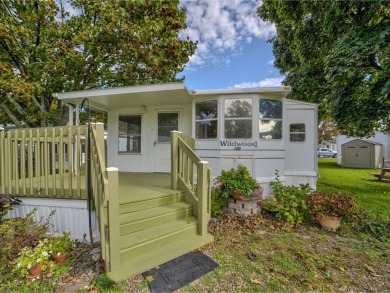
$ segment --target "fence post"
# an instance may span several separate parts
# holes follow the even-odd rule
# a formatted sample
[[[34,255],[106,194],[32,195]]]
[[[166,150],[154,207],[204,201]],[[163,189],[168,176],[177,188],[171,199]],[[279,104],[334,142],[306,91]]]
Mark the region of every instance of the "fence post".
[[[106,169],[107,173],[108,183],[108,216],[109,238],[109,247],[110,269],[112,271],[118,269],[120,266],[120,249],[119,240],[120,236],[119,209],[119,193],[118,172],[118,168],[111,167]],[[102,230],[101,233],[105,233]]]
[[[204,161],[200,161],[198,169],[198,233],[202,236],[207,234],[208,217],[207,213],[208,189],[208,162]]]
[[[171,189],[177,190],[178,188],[178,167],[179,163],[178,160],[179,156],[178,147],[178,142],[179,132],[177,131],[171,131]]]

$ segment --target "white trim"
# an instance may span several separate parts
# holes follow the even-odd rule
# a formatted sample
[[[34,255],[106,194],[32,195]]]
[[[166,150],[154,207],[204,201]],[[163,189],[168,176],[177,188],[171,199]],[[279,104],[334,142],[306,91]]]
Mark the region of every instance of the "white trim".
[[[73,208],[80,208],[82,209],[87,208],[87,201],[85,200],[60,199],[41,198],[23,197],[19,197],[17,198],[21,199],[23,204],[26,205],[36,205],[40,206],[51,207],[56,206],[54,207]]]
[[[189,91],[184,83],[169,83],[167,84],[161,84],[143,85],[122,87],[102,89],[77,91],[61,93],[54,93],[54,96],[61,100],[71,99],[78,98],[83,98],[103,96],[110,96],[115,95],[136,93],[155,92],[174,90],[178,90],[183,89]]]
[[[286,171],[284,172],[285,176],[302,176],[317,177],[317,173],[316,172],[304,171]]]
[[[282,93],[286,95],[291,91],[291,87],[289,86],[283,86],[279,87],[266,87],[244,88],[240,88],[222,89],[200,90],[194,90],[190,91],[190,94],[194,96],[205,95],[212,95],[233,94],[240,94],[261,93]]]

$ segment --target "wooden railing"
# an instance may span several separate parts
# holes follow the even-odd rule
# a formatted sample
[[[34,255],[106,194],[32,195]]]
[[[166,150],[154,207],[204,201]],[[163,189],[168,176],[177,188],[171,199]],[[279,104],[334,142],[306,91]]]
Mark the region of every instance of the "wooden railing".
[[[70,127],[58,127],[27,129],[20,129],[5,131],[0,131],[0,193],[4,193],[17,196],[51,197],[81,199],[86,198],[85,187],[85,183],[81,178],[80,174],[85,174],[85,152],[86,144],[85,139],[87,131],[87,126],[74,126]]]
[[[171,131],[171,188],[181,190],[184,192],[185,200],[193,206],[194,213],[198,220],[198,233],[201,235],[205,235],[207,231],[208,222],[210,218],[211,210],[211,173],[207,162],[201,160],[194,151],[194,147],[195,143],[194,139],[181,133],[176,131]]]
[[[105,168],[105,161],[104,125],[101,123],[92,124],[91,131],[91,173],[93,196],[97,218],[99,223],[100,238],[102,253],[102,257],[105,261],[106,271],[109,272],[119,268],[120,264],[120,252],[119,239],[120,235],[119,228],[119,219],[118,168]]]

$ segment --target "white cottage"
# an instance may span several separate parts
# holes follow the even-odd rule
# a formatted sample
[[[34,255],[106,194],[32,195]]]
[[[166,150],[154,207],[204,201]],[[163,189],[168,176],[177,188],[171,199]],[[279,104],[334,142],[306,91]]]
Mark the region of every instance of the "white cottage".
[[[316,139],[317,135],[317,108],[315,104],[286,99],[291,87],[279,87],[209,90],[189,90],[184,83],[171,83],[63,93],[57,94],[59,99],[78,108],[84,98],[88,98],[93,107],[108,113],[107,139],[107,165],[125,172],[170,172],[170,131],[177,130],[195,138],[195,150],[202,159],[209,162],[213,176],[219,175],[220,171],[242,164],[248,167],[252,174],[265,188],[267,195],[269,182],[275,178],[275,170],[279,170],[281,177],[288,184],[308,183],[315,189],[317,177]]]

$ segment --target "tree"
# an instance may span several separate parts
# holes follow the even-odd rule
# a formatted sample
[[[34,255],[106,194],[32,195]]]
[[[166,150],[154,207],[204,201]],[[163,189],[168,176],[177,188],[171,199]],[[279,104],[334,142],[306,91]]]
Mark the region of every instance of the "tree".
[[[44,1],[0,0],[0,112],[19,127],[22,120],[30,127],[45,126],[51,123],[60,124],[62,115],[65,111],[61,102],[54,97],[53,93],[58,92],[177,81],[176,76],[184,67],[195,50],[196,44],[188,39],[184,40],[178,38],[178,32],[186,27],[185,20],[185,10],[178,7],[179,0],[153,1],[100,1],[78,0],[48,0]]]
[[[375,130],[390,131],[390,107],[389,100],[390,78],[390,7],[387,1],[378,0],[366,1],[353,0],[349,1],[280,1],[264,0],[258,11],[259,16],[263,19],[275,23],[277,35],[269,41],[273,44],[273,52],[275,56],[275,65],[285,77],[284,84],[293,86],[289,97],[301,100],[318,103],[320,111],[320,121],[328,117],[332,117],[338,128],[342,133],[353,136],[371,136]]]
[[[335,144],[335,137],[339,135],[340,133],[336,127],[335,126],[331,118],[328,117],[322,121],[320,121],[318,129],[318,143],[321,144],[324,142],[334,142]]]

